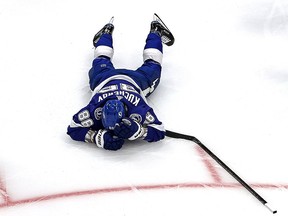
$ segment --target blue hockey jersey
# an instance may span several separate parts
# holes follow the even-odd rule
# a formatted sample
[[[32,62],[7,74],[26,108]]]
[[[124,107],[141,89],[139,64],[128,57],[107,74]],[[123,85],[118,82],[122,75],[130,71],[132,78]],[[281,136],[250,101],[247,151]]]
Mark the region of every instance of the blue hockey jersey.
[[[147,103],[144,93],[130,77],[122,74],[113,76],[105,80],[98,86],[94,89],[92,97],[88,105],[84,107],[74,115],[70,125],[68,126],[67,133],[73,139],[78,141],[93,142],[91,134],[96,132],[100,129],[104,129],[101,119],[102,113],[102,108],[107,100],[116,99],[120,100],[125,105],[126,111],[125,116],[130,118],[139,123],[144,127],[147,128],[147,134],[144,135],[143,139],[149,142],[154,142],[164,138],[165,136],[165,130],[161,121],[159,121],[152,108]]]

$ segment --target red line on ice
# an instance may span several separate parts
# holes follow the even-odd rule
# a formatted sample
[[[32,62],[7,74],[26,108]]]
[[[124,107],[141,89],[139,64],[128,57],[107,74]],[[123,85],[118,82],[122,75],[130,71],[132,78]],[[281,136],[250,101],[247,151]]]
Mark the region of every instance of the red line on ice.
[[[1,177],[0,175],[0,198],[2,197],[4,201],[4,204],[0,204],[0,208],[2,205],[5,205],[10,202],[6,187],[6,185],[4,181]]]
[[[181,183],[179,184],[170,184],[140,185],[136,185],[132,187],[117,187],[103,188],[88,190],[71,192],[54,194],[43,196],[34,197],[25,199],[12,201],[11,199],[7,199],[7,200],[4,204],[0,204],[0,208],[10,207],[13,206],[23,204],[39,202],[63,198],[75,197],[87,195],[92,195],[109,193],[113,193],[129,191],[138,190],[157,190],[161,189],[182,188],[238,188],[242,188],[241,184],[235,183]],[[277,184],[279,185],[272,184],[251,184],[252,187],[271,189],[280,188],[288,189],[288,184]]]
[[[213,177],[214,182],[219,183],[223,182],[222,181],[221,177],[217,171],[215,167],[212,163],[212,160],[211,160],[209,155],[203,150],[198,146],[195,146],[196,149],[198,153],[201,157],[203,162],[208,170],[208,171],[211,175],[212,179]]]

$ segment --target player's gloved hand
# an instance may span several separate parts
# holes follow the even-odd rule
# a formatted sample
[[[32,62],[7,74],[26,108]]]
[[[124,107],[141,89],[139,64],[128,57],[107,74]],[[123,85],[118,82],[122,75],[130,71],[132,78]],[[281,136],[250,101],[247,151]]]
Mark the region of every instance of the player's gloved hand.
[[[159,130],[150,125],[148,125],[147,128],[147,134],[144,139],[145,140],[149,142],[155,142],[161,140],[165,138],[165,131]]]
[[[104,129],[100,129],[95,136],[95,142],[98,147],[103,148],[107,150],[111,150],[115,151],[121,148],[124,143],[124,140],[121,138],[115,137],[112,132],[108,131]]]
[[[143,136],[144,132],[144,130],[142,126],[137,122],[129,118],[123,118],[120,124],[117,124],[114,129],[114,134],[120,138],[124,139],[133,140]]]

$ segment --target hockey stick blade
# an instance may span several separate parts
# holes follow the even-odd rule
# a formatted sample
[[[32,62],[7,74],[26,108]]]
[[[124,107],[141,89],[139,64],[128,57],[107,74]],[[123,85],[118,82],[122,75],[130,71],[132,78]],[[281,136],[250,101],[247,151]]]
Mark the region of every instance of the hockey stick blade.
[[[170,130],[166,130],[166,136],[171,138],[182,139],[192,141],[198,145],[199,146],[223,168],[236,180],[247,190],[265,206],[270,212],[274,214],[277,213],[277,210],[273,210],[263,198],[253,189],[241,178],[232,170],[219,158],[212,152],[199,140],[196,137],[171,131]]]

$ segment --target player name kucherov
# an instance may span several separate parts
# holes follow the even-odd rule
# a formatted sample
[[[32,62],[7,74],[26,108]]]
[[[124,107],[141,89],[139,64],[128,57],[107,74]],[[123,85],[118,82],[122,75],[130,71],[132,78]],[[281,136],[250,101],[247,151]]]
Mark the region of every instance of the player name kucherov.
[[[138,104],[140,101],[140,97],[138,97],[132,93],[130,93],[126,91],[121,90],[117,90],[117,91],[105,93],[101,95],[100,94],[98,98],[98,102],[99,102],[108,97],[109,96],[113,96],[113,95],[126,98],[127,100],[135,106],[138,106]]]

